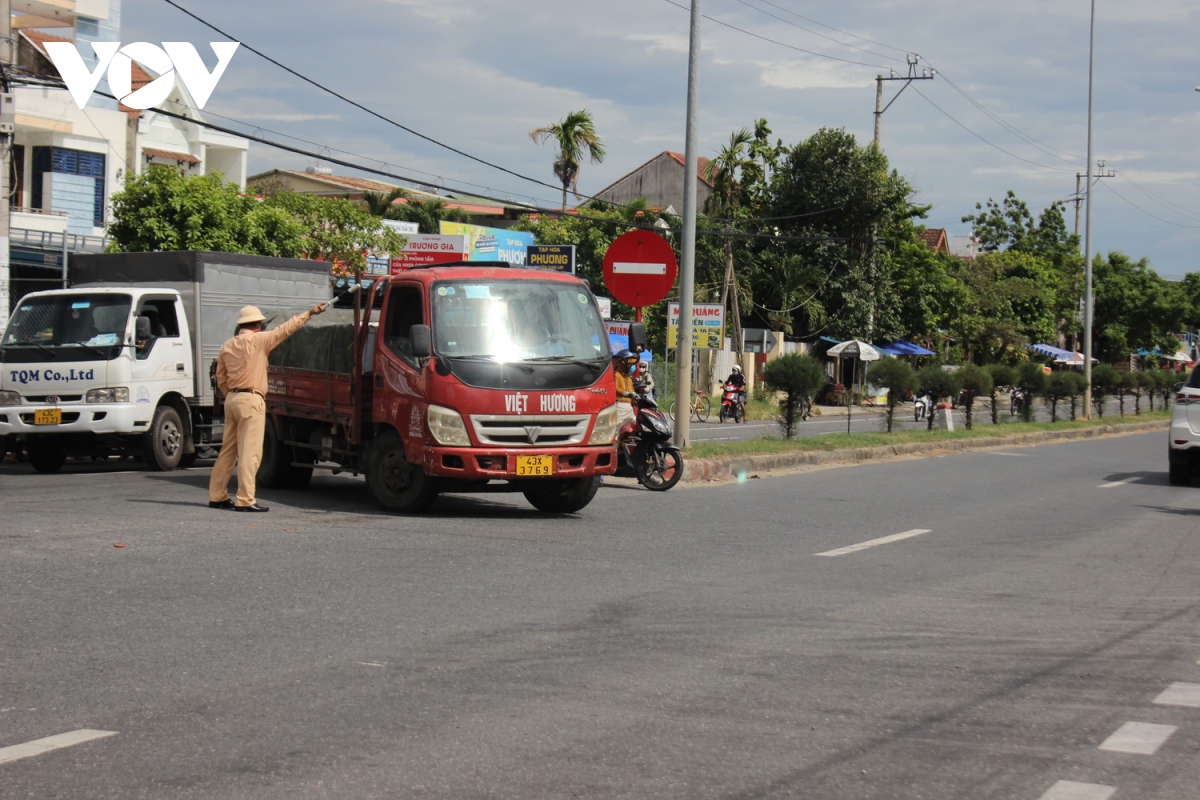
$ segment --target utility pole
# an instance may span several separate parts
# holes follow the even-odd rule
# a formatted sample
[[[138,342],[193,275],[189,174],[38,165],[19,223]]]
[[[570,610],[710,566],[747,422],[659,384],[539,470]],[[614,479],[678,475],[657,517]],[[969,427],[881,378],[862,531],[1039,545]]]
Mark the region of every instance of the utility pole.
[[[11,289],[10,246],[11,188],[9,184],[14,137],[15,107],[11,90],[10,75],[13,59],[11,16],[11,0],[0,0],[0,203],[0,293],[0,332],[6,327],[9,313]]]
[[[1075,208],[1074,231],[1075,236],[1079,237],[1080,217],[1080,208],[1083,202],[1084,196],[1081,187],[1081,182],[1086,176],[1082,173],[1076,173],[1076,189],[1074,194],[1070,201],[1074,204]],[[1093,183],[1102,178],[1108,178],[1117,176],[1114,169],[1103,170],[1107,161],[1101,160],[1097,160],[1097,166],[1101,171],[1092,175]]]
[[[690,405],[692,401],[692,342],[695,270],[695,251],[697,208],[697,163],[698,71],[699,73],[701,0],[691,0],[691,7],[686,108],[684,190],[682,221],[680,285],[680,316],[678,324],[676,406],[678,410],[675,421],[675,444],[684,449],[689,443]]]
[[[1085,201],[1086,209],[1084,249],[1085,267],[1084,318],[1084,375],[1085,381],[1083,418],[1091,420],[1092,382],[1092,363],[1093,337],[1092,332],[1094,308],[1093,303],[1093,277],[1091,243],[1092,221],[1093,133],[1095,14],[1095,0],[1090,1],[1088,105],[1087,128],[1087,177]]]
[[[890,70],[890,76],[878,75],[876,79],[877,84],[874,129],[874,143],[876,147],[880,147],[881,130],[881,119],[883,114],[895,101],[906,88],[915,80],[932,80],[937,72],[931,68],[922,68],[921,73],[917,74],[919,54],[909,52],[906,57],[908,65],[908,74],[904,76],[898,75],[894,70]],[[904,81],[903,85],[887,105],[883,105],[883,81]]]

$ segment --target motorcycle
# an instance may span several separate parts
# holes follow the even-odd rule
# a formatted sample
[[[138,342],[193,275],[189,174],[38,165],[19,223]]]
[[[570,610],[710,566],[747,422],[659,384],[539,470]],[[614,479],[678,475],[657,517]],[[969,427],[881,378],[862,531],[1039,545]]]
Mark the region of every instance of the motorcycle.
[[[1021,412],[1024,406],[1028,401],[1026,393],[1020,388],[1013,388],[1010,397],[1010,415],[1015,416]]]
[[[934,407],[932,395],[928,392],[923,392],[918,394],[914,401],[914,421],[920,421],[933,413]]]
[[[615,474],[622,477],[636,477],[640,484],[651,491],[666,491],[678,483],[683,474],[683,460],[680,449],[671,443],[672,427],[666,416],[658,407],[657,403],[647,394],[644,386],[634,386],[638,395],[635,404],[637,408],[636,423],[631,427],[627,425],[618,435],[618,468]]]
[[[745,413],[744,405],[741,400],[741,387],[731,383],[727,383],[722,388],[722,402],[719,416],[720,422],[724,423],[727,419],[733,419],[736,424],[744,421]]]

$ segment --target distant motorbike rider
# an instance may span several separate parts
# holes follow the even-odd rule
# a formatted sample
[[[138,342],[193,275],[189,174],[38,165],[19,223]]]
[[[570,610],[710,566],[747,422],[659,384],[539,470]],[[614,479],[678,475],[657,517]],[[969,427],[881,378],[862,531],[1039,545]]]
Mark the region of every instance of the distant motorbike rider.
[[[646,395],[654,400],[655,383],[651,371],[649,362],[644,360],[640,360],[637,368],[637,372],[634,378],[635,387],[636,385],[644,386]]]
[[[618,422],[618,430],[623,429],[627,423],[632,423],[636,421],[636,413],[634,409],[635,394],[633,375],[639,360],[638,356],[627,349],[622,349],[613,356],[614,373],[616,388],[616,402]]]
[[[724,383],[727,385],[732,384],[738,387],[739,392],[738,397],[739,401],[744,408],[746,400],[746,380],[743,374],[742,367],[735,363],[732,368],[731,374],[726,378]]]

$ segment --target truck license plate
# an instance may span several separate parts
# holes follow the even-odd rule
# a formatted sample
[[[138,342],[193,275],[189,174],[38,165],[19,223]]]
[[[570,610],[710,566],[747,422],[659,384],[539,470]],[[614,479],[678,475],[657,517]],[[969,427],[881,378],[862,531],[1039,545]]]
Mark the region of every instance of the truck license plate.
[[[54,407],[49,409],[36,409],[34,412],[34,425],[54,425],[61,424],[62,420],[62,410]]]
[[[517,456],[516,461],[516,476],[548,476],[553,474],[553,457],[548,455],[540,456]]]

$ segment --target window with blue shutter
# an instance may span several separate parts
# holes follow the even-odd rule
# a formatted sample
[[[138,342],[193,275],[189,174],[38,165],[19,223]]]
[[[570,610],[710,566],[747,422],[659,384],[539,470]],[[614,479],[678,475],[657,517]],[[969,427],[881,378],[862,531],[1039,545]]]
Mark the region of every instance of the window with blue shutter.
[[[95,188],[93,206],[93,224],[98,227],[103,225],[104,221],[106,158],[105,154],[63,148],[42,146],[33,148],[32,188],[31,197],[32,207],[44,209],[44,199],[42,189],[43,175],[47,172],[78,175],[95,178]]]

